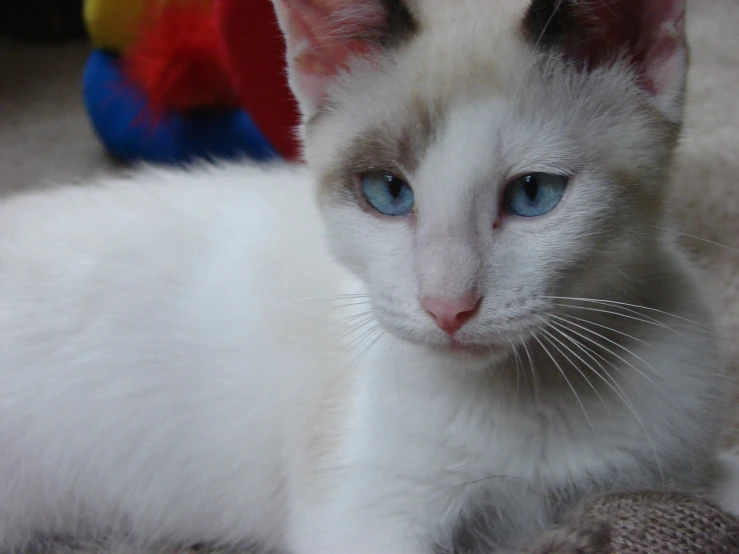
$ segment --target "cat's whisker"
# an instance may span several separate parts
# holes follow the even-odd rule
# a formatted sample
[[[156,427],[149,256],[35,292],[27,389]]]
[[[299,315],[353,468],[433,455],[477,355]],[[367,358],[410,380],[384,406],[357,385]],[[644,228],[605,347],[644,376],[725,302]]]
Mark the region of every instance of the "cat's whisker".
[[[626,310],[626,307],[638,309],[660,314],[706,329],[709,329],[705,324],[694,320],[677,315],[673,313],[646,306],[616,301],[614,300],[599,299],[568,297],[545,296],[542,298],[557,300],[577,301],[616,306]],[[644,317],[648,317],[644,314],[639,314]]]
[[[348,302],[343,304],[331,305],[325,306],[320,309],[325,310],[336,310],[345,308],[349,308],[358,306],[362,306],[371,305],[371,300],[359,300],[354,302]]]
[[[582,334],[575,330],[564,326],[563,328],[573,333],[600,348],[623,362],[633,369],[654,386],[658,388],[657,384],[648,375],[622,356],[592,338]],[[555,318],[563,322],[559,323],[552,321],[548,322],[552,325],[562,327],[563,323],[575,326],[597,336],[602,339],[607,341],[622,349],[643,363],[656,374],[659,374],[654,368],[640,357],[636,355],[629,349],[607,338],[600,334],[574,322],[570,322],[558,316],[550,314],[550,317]]]
[[[604,302],[597,299],[584,299],[564,297],[545,297],[548,299],[559,299],[571,301],[580,301],[607,307],[613,309],[617,309],[628,314],[632,314],[641,318],[649,322],[672,330],[669,326],[655,317],[643,313],[637,310],[633,307],[628,307]],[[573,307],[579,309],[587,309],[584,307],[579,307],[570,305],[560,304],[562,306]]]
[[[368,324],[373,323],[378,326],[379,325],[372,311],[369,310],[362,313],[365,317],[351,325],[346,327],[346,328],[339,338],[343,339],[350,338],[350,343],[355,343],[362,338],[351,337],[352,334],[359,331]]]
[[[349,360],[343,373],[345,373],[353,370],[367,350],[375,344],[385,332],[381,325],[375,319],[374,325],[370,325],[372,323],[372,319],[363,322],[363,324],[353,330],[353,332],[362,332],[359,336],[352,338],[348,343],[350,350],[357,350],[374,332],[380,331],[377,337],[369,342],[370,343]],[[343,334],[344,337],[350,336],[351,332]],[[367,329],[361,330],[368,325],[371,326]]]
[[[571,330],[559,325],[552,325],[551,328],[577,346],[581,351],[600,367],[604,374],[613,379],[614,384],[618,384],[605,367],[602,362],[604,362],[610,366],[615,371],[625,378],[629,377],[624,371],[610,360],[590,347],[584,344],[580,341],[571,336],[572,330]],[[597,373],[599,377],[603,378],[603,376],[597,372],[590,366],[593,371]]]
[[[371,310],[367,310],[362,312],[349,315],[342,318],[336,321],[336,324],[344,324],[348,323],[357,319],[363,318],[372,319],[374,318],[374,314]]]
[[[618,268],[619,267],[613,267],[612,270],[616,272],[623,277],[626,281],[630,283],[634,281],[633,277],[623,270]],[[598,252],[606,257],[609,257],[606,252],[595,249],[592,251]]]
[[[354,356],[348,360],[344,373],[354,370],[362,358],[366,353],[380,338],[384,334],[384,330],[379,323],[375,322],[372,326],[371,324],[368,329],[364,329],[359,336],[353,338],[349,343],[351,350],[356,352]],[[370,338],[379,331],[378,335],[373,339]],[[368,343],[363,347],[362,344],[366,342]],[[359,332],[361,328],[356,330]]]
[[[338,320],[328,326],[318,333],[309,338],[302,341],[297,345],[287,350],[287,352],[291,353],[297,350],[329,332],[336,327],[350,323],[355,320],[364,317],[371,321],[372,317],[371,312],[365,312],[358,314],[354,314]]]
[[[629,410],[634,417],[648,441],[653,452],[661,479],[664,483],[664,474],[661,460],[653,439],[641,416],[621,386],[617,381],[595,357],[595,354],[622,374],[623,374],[616,365],[580,342],[574,338],[562,328],[553,327],[551,328],[557,332],[577,347],[600,367],[603,373],[599,372],[590,364],[578,356],[578,358],[598,376],[605,384],[611,388]]]
[[[360,337],[354,344],[354,348],[358,348],[364,341],[369,339],[374,333],[378,332],[376,337],[370,340],[356,355],[349,363],[349,368],[355,367],[367,352],[378,342],[385,332],[381,325],[378,323]],[[397,388],[397,381],[396,383],[396,390]]]
[[[579,405],[588,424],[594,432],[595,428],[579,395],[559,363],[539,338],[538,336],[534,335],[533,337],[554,364],[575,396],[575,398]]]
[[[518,400],[520,393],[520,382],[522,371],[522,363],[515,344],[512,339],[508,336],[508,342],[510,343],[512,351],[514,356],[516,372],[516,397]]]
[[[528,345],[527,341],[522,341],[523,347],[528,359],[529,363],[529,367],[532,378],[533,385],[534,391],[534,401],[537,406],[540,402],[540,389],[539,378],[531,352]]]
[[[370,295],[359,293],[355,294],[331,295],[310,297],[291,300],[274,304],[275,307],[306,302],[325,302],[356,299],[370,299]]]
[[[355,300],[357,301],[348,302],[341,304],[337,304],[327,303],[321,302],[319,306],[311,309],[318,312],[323,312],[339,310],[354,308],[361,306],[367,306],[373,303],[369,300]]]
[[[603,375],[588,363],[580,358],[594,373],[603,379],[605,379],[604,374],[612,378],[609,373],[603,365],[600,360],[607,363],[620,374],[624,376],[624,372],[613,363],[602,355],[596,352],[591,348],[584,345],[579,341],[571,336],[566,328],[559,326],[552,325],[551,329],[559,334],[571,342],[577,347],[595,363],[596,363],[603,372]]]
[[[585,363],[574,351],[548,331],[546,327],[553,328],[542,318],[538,318],[546,326],[540,330],[548,337],[547,340],[570,364],[583,378],[598,397],[606,411],[610,414],[607,404],[601,394],[586,375],[569,356],[562,351],[557,344],[563,347],[582,362]],[[552,341],[556,341],[556,345]]]
[[[312,338],[305,341],[297,346],[302,346],[338,327],[343,326],[349,323],[335,338],[337,340],[342,341],[355,332],[357,332],[374,321],[374,315],[368,311],[362,313],[350,315],[333,323]]]
[[[363,318],[349,326],[337,337],[341,340],[343,340],[349,337],[354,333],[357,332],[364,327],[374,321],[376,321],[372,313],[369,312],[363,315],[367,316]]]
[[[665,231],[671,233],[690,238],[720,247],[733,252],[739,253],[739,249],[726,245],[722,243],[691,234],[673,229],[668,228],[654,225],[652,225],[653,228]]]
[[[600,308],[594,308],[569,304],[559,303],[556,302],[552,304],[557,307],[568,308],[578,310],[601,313],[620,317],[664,328],[670,331],[677,333],[675,329],[659,321],[641,318],[622,313]]]
[[[569,314],[563,314],[559,316],[568,320],[575,320],[610,331],[625,337],[629,338],[646,346],[651,347],[649,343],[635,336],[606,325],[594,322],[581,317],[576,316]]]

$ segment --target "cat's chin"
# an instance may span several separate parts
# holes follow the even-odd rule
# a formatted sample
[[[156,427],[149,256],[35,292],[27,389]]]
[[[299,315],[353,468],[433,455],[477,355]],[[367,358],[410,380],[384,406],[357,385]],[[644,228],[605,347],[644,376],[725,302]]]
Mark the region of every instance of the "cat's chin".
[[[456,340],[452,338],[447,342],[428,345],[432,350],[446,356],[471,360],[496,361],[508,356],[510,349],[511,348],[497,344],[487,344],[467,343]]]
[[[392,335],[404,342],[427,349],[437,355],[459,360],[494,362],[507,358],[512,353],[512,345],[508,343],[490,342],[486,343],[465,341],[450,337],[441,338],[437,336],[431,337],[419,336],[387,325],[386,329]]]

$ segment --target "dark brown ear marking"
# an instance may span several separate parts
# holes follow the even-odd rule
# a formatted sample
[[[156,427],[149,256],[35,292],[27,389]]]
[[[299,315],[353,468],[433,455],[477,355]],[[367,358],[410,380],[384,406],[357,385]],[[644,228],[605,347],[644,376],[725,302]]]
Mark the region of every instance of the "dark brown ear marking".
[[[527,38],[538,47],[545,48],[553,48],[562,46],[562,38],[565,34],[565,30],[574,26],[576,21],[572,13],[572,3],[560,0],[534,0],[530,5],[525,15],[523,29]]]
[[[419,30],[419,23],[411,12],[404,0],[381,0],[387,15],[387,19],[381,43],[383,47],[390,48],[398,46],[417,34]]]
[[[558,48],[569,57],[584,63],[589,67],[594,67],[606,62],[613,56],[623,53],[633,56],[636,63],[640,63],[656,40],[661,24],[671,20],[670,12],[679,13],[679,8],[672,6],[679,4],[681,0],[533,0],[524,19],[524,29],[528,36],[541,47]]]
[[[645,90],[655,96],[666,94],[676,103],[684,84],[687,61],[687,48],[685,26],[686,0],[532,0],[523,22],[523,32],[538,49],[552,49],[586,69],[593,69],[619,59],[630,63]]]
[[[557,49],[567,57],[589,68],[597,67],[624,51],[635,54],[643,29],[641,18],[637,12],[639,1],[632,0],[533,0],[524,18],[524,30],[529,39],[540,49]]]

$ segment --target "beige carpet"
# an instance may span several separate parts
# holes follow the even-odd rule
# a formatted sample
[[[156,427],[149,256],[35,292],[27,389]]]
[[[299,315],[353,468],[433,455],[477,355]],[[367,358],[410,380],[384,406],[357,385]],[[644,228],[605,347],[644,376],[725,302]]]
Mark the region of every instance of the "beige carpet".
[[[86,117],[81,94],[82,73],[88,50],[86,42],[61,45],[23,45],[0,39],[0,190],[4,192],[17,190],[44,182],[83,178],[113,166],[95,137]]]

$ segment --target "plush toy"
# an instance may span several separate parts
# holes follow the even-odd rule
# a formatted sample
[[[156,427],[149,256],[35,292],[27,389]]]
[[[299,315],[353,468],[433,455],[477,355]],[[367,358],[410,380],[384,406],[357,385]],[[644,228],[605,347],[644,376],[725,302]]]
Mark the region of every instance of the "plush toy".
[[[255,34],[234,33],[228,18],[233,9],[228,2],[213,3],[209,0],[88,0],[85,9],[86,21],[94,44],[101,46],[90,57],[85,71],[84,90],[87,109],[96,132],[111,153],[121,160],[172,163],[188,162],[198,158],[240,158],[246,156],[259,160],[275,157],[295,158],[299,153],[293,130],[299,120],[284,74],[284,55],[282,41],[269,0],[250,0],[242,3],[261,7],[240,15],[249,18],[242,29],[255,29]],[[125,5],[120,12],[114,8]]]
[[[116,2],[105,0],[86,0],[84,7],[84,18],[88,33],[95,48],[116,52],[122,52],[135,39],[137,24],[144,13],[146,6],[146,0],[127,0]]]
[[[273,146],[289,159],[299,156],[299,142],[295,132],[299,117],[297,106],[287,81],[285,67],[285,46],[271,0],[215,0],[216,15],[233,83],[239,96],[241,105],[249,108],[251,116]]]

